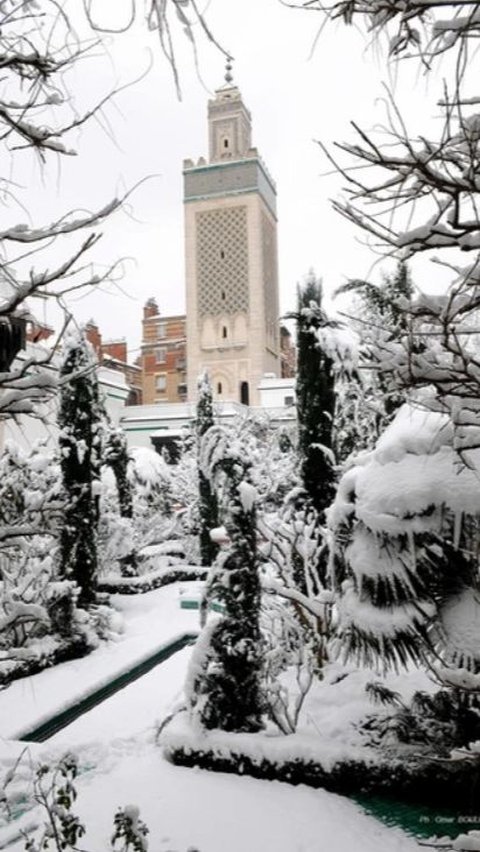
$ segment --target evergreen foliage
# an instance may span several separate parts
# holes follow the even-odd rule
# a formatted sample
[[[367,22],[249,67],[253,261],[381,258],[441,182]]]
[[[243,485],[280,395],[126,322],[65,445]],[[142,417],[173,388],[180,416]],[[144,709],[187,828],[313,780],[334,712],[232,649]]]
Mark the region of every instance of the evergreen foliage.
[[[316,515],[317,538],[320,545],[323,538],[323,528],[326,510],[331,503],[335,493],[335,466],[333,452],[333,427],[335,411],[335,365],[333,355],[323,344],[322,335],[325,330],[332,331],[336,324],[330,322],[322,308],[322,284],[311,271],[302,286],[298,288],[298,302],[296,315],[297,351],[296,401],[298,434],[298,452],[300,463],[300,477],[306,496],[306,508]],[[317,560],[314,569],[318,576],[318,589],[325,583],[327,572],[326,550],[319,547]],[[304,583],[303,568],[299,563],[297,572],[299,588],[304,594],[307,590]]]
[[[372,449],[380,435],[380,431],[385,422],[385,415],[383,399],[379,393],[375,377],[369,376],[363,371],[336,383],[336,412],[333,430],[333,449],[337,463],[341,469],[360,451]]]
[[[119,510],[121,517],[129,520],[133,519],[134,504],[132,486],[128,473],[129,463],[130,461],[126,436],[123,430],[107,423],[103,449],[103,461],[114,473],[117,489]],[[137,557],[132,543],[131,551],[120,559],[122,576],[138,576],[138,570]]]
[[[334,496],[334,466],[332,456],[332,429],[335,410],[334,360],[323,350],[316,332],[331,324],[322,308],[322,285],[314,274],[310,272],[303,286],[298,288],[297,329],[297,368],[296,391],[298,426],[298,447],[300,458],[301,476],[306,493],[321,522]]]
[[[377,746],[398,743],[416,744],[417,747],[426,746],[428,750],[448,757],[452,749],[464,748],[480,738],[480,701],[478,695],[458,690],[441,689],[433,694],[420,691],[416,691],[408,703],[403,702],[398,694],[390,691],[382,683],[368,683],[366,689],[375,703],[379,703],[392,708],[392,712],[385,715],[373,714],[368,716],[360,726],[370,744]]]
[[[60,402],[58,419],[60,430],[59,436],[62,475],[67,501],[61,534],[61,571],[64,578],[75,580],[80,589],[79,604],[84,607],[94,603],[96,598],[98,501],[100,469],[101,429],[101,407],[99,402],[98,385],[92,351],[83,334],[75,330],[66,338],[63,359],[60,369]]]
[[[376,438],[392,419],[398,409],[407,400],[407,390],[399,385],[391,370],[385,367],[384,349],[401,340],[411,331],[411,321],[407,310],[412,298],[414,290],[408,266],[405,261],[399,261],[395,273],[391,276],[387,276],[381,285],[375,285],[367,281],[354,279],[337,289],[336,294],[355,293],[361,297],[359,331],[365,345],[367,359],[379,368],[369,377],[370,393],[380,404],[374,405],[377,411]],[[415,351],[420,344],[415,340]]]
[[[53,453],[40,443],[35,444],[28,453],[12,442],[7,442],[0,460],[0,569],[1,579],[0,618],[0,648],[20,648],[49,633],[70,634],[75,593],[71,583],[56,581],[56,566],[58,554],[57,538],[60,520],[65,508],[58,461]]]
[[[400,331],[408,330],[408,319],[405,312],[406,304],[410,301],[413,294],[413,287],[409,271],[408,264],[404,261],[399,261],[396,271],[393,276],[386,276],[384,282],[380,285],[374,285],[367,281],[356,279],[351,280],[337,289],[336,294],[352,292],[360,294],[365,308],[370,313],[373,325],[375,319],[383,321],[382,325],[393,337]]]
[[[199,504],[199,523],[200,527],[199,536],[201,566],[212,566],[218,552],[218,545],[210,538],[210,531],[218,526],[218,503],[217,498],[208,478],[199,465],[198,472]],[[206,371],[198,378],[198,397],[196,413],[197,448],[199,453],[202,438],[214,424],[212,390],[208,375]]]
[[[219,556],[213,570],[210,591],[224,606],[224,615],[212,624],[207,624],[193,663],[195,671],[191,701],[205,727],[234,731],[254,732],[262,728],[262,716],[264,709],[260,678],[262,666],[262,644],[259,621],[260,595],[256,533],[255,489],[248,481],[249,461],[241,442],[233,442],[231,433],[215,425],[203,437],[201,461],[203,473],[222,491],[223,520],[230,540],[229,548]]]
[[[398,667],[411,661],[434,669],[438,680],[446,686],[472,692],[478,691],[480,656],[478,641],[478,620],[480,615],[478,569],[478,479],[474,471],[459,467],[453,446],[453,430],[447,416],[425,412],[405,405],[382,437],[375,451],[365,455],[342,476],[329,516],[332,533],[332,574],[338,597],[338,636],[346,656],[368,666]]]
[[[36,534],[55,535],[58,529],[58,521],[63,511],[64,505],[58,460],[55,453],[40,442],[35,443],[29,451],[25,451],[12,441],[7,441],[0,457],[0,523],[2,527],[2,544],[9,541],[9,531],[18,542],[19,526],[26,536]]]

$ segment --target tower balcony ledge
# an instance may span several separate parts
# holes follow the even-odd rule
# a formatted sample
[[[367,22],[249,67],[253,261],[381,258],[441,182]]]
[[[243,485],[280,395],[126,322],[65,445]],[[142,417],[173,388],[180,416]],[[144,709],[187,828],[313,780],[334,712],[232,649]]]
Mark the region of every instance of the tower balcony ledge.
[[[256,161],[265,175],[274,190],[276,191],[276,183],[262,158],[258,153],[257,148],[251,148],[244,156],[233,159],[218,160],[207,162],[204,157],[200,157],[196,164],[190,159],[183,160],[183,173],[191,172],[189,171],[220,169],[234,165],[235,166],[243,164],[247,160],[251,160]]]

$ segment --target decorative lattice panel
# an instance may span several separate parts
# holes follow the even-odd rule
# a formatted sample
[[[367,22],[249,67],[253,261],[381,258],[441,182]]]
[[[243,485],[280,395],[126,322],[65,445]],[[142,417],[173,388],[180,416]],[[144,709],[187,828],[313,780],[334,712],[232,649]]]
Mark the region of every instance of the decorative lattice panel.
[[[245,206],[237,206],[196,213],[196,229],[197,239],[196,248],[199,316],[229,314],[248,311],[249,302],[248,281],[248,256],[247,211]]]

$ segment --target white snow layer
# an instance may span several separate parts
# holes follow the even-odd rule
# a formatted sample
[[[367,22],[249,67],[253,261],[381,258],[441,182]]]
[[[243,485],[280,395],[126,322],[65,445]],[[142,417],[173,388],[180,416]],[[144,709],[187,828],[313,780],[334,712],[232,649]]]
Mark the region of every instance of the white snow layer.
[[[170,478],[170,472],[166,463],[162,457],[156,451],[146,447],[132,447],[129,452],[134,462],[136,475],[143,484],[152,488]]]
[[[362,813],[353,802],[321,790],[172,766],[163,759],[155,737],[155,723],[181,701],[183,681],[191,651],[185,649],[60,732],[48,743],[29,746],[30,758],[50,762],[68,749],[79,754],[81,771],[76,783],[78,794],[73,810],[88,827],[80,846],[92,852],[109,852],[113,815],[119,806],[134,803],[150,830],[148,847],[155,852],[198,850],[205,852],[342,852],[419,852],[416,841]],[[113,596],[125,619],[125,631],[119,642],[104,643],[87,658],[62,664],[48,671],[12,684],[1,696],[0,717],[4,737],[64,706],[90,686],[112,677],[163,642],[196,625],[199,614],[178,608],[178,584],[137,597]],[[304,727],[295,736],[286,737],[269,733],[251,739],[251,747],[258,754],[269,752],[317,754],[325,765],[340,755],[367,754],[355,725],[368,709],[364,686],[372,673],[357,672],[332,664],[307,701]],[[392,679],[388,684],[404,694],[425,686],[425,676],[418,672]],[[26,744],[1,741],[0,765],[9,769]],[[26,814],[15,827],[44,821],[39,811]],[[226,750],[233,736],[215,732],[211,736]],[[9,847],[12,852],[22,852],[25,842],[23,838]],[[11,827],[0,829],[0,846],[4,843]]]
[[[442,414],[421,410],[405,404],[379,441],[374,451],[360,455],[356,465],[342,478],[336,499],[329,513],[330,525],[335,527],[354,513],[370,530],[396,535],[434,529],[440,521],[438,512],[442,507],[455,513],[480,514],[480,450],[469,453],[471,467],[467,468],[452,447],[452,430],[447,417]]]
[[[239,486],[238,489],[243,510],[243,511],[247,513],[252,511],[254,507],[257,497],[257,492],[255,487],[246,481],[242,481]]]
[[[339,371],[345,370],[348,372],[352,371],[358,364],[358,357],[359,339],[357,334],[345,326],[332,326],[326,325],[316,330],[316,335],[321,348],[333,362],[336,370]]]

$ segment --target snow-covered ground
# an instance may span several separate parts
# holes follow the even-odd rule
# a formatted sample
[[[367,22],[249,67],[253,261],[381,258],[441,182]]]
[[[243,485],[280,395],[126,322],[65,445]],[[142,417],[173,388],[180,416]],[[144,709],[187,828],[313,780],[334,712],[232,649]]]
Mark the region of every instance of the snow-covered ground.
[[[104,643],[86,657],[61,664],[35,675],[14,682],[0,697],[0,729],[5,738],[17,738],[25,731],[80,699],[150,655],[157,649],[187,632],[198,630],[198,615],[197,611],[179,609],[179,584],[138,596],[111,596],[112,603],[119,612],[118,633],[110,642]]]
[[[173,766],[166,761],[156,741],[157,723],[179,702],[191,648],[186,648],[42,744],[28,746],[33,759],[51,760],[68,750],[77,752],[81,771],[77,784],[78,798],[74,810],[88,826],[87,834],[81,841],[81,848],[90,852],[108,852],[113,816],[118,806],[135,803],[150,830],[149,845],[151,852],[343,852],[413,852],[419,848],[416,842],[398,830],[383,826],[348,800],[321,790]],[[0,721],[5,738],[1,748],[1,762],[5,769],[20,750],[20,744],[11,742],[18,732],[68,704],[146,656],[168,640],[197,627],[198,612],[179,608],[179,586],[171,586],[139,596],[114,598],[115,605],[124,615],[125,627],[116,640],[104,644],[86,659],[73,661],[15,683],[0,696]],[[341,738],[341,726],[334,733],[335,708],[325,709],[324,723],[330,717],[333,737]],[[318,725],[317,705],[313,701],[306,714]],[[12,826],[0,829],[0,846],[11,834]],[[23,850],[24,840],[9,845],[12,852]],[[348,703],[347,677],[343,682],[344,704]],[[351,719],[364,710],[360,707],[349,710]],[[21,818],[19,825],[33,820],[32,813]]]

